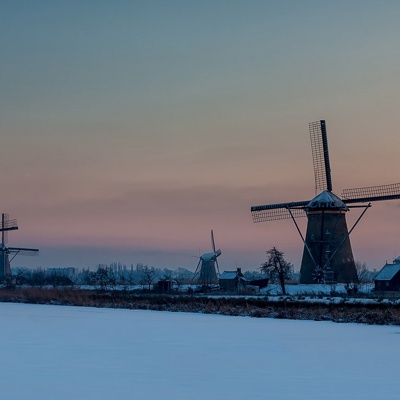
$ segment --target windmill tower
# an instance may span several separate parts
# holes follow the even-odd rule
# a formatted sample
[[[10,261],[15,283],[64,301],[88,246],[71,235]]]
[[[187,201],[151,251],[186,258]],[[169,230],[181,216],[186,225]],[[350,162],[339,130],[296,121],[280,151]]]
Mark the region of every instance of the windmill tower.
[[[29,255],[36,254],[39,250],[37,249],[25,248],[7,247],[6,245],[8,237],[8,231],[18,230],[18,227],[16,219],[10,220],[8,214],[2,213],[1,218],[1,224],[0,229],[2,236],[1,246],[0,253],[0,282],[10,281],[11,277],[11,272],[10,263],[18,254]],[[12,256],[10,260],[10,255]]]
[[[219,276],[219,268],[217,259],[221,254],[221,249],[216,250],[213,232],[211,229],[211,238],[212,252],[202,254],[199,258],[199,261],[197,265],[193,279],[198,281],[202,286],[207,286],[213,284],[217,284]]]
[[[324,119],[309,124],[315,180],[315,189],[319,194],[311,200],[256,206],[251,207],[253,222],[260,222],[292,218],[304,245],[300,274],[300,283],[309,284],[319,282],[357,282],[357,275],[349,236],[373,201],[400,199],[400,183],[394,184],[344,190],[340,198],[332,192],[332,183],[328,147],[326,125]],[[362,212],[349,231],[346,221],[346,213],[352,208],[363,208]],[[308,221],[305,239],[299,228],[295,218],[307,216]],[[350,205],[355,203],[365,203],[361,205]]]

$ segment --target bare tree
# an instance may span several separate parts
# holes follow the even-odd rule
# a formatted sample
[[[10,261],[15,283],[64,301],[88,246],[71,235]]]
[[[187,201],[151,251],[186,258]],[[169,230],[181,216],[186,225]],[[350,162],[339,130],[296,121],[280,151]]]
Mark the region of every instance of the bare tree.
[[[261,265],[260,270],[264,273],[269,274],[270,280],[277,280],[280,284],[283,294],[286,294],[285,281],[290,279],[293,269],[293,265],[289,262],[284,259],[284,253],[280,251],[275,247],[273,247],[266,252],[267,256],[267,261]]]
[[[141,283],[142,285],[147,284],[148,286],[148,290],[152,289],[151,288],[151,285],[153,281],[156,277],[156,271],[154,267],[149,267],[146,265],[142,267],[141,268],[140,272],[141,276]]]
[[[137,273],[136,272],[131,270],[131,271],[128,272],[127,277],[127,281],[128,285],[132,286],[136,284],[137,284],[138,280],[136,279],[137,275]]]
[[[108,267],[105,265],[99,264],[98,268],[95,275],[95,280],[96,284],[100,287],[101,290],[107,290],[107,289],[110,284],[110,276]]]
[[[360,284],[364,284],[368,282],[368,279],[370,272],[367,267],[365,262],[363,263],[359,261],[356,261],[355,264],[357,273],[358,281]]]
[[[73,282],[67,275],[64,271],[54,271],[54,269],[51,273],[46,276],[46,283],[50,285],[54,288],[58,288],[60,286],[73,286]]]
[[[46,282],[46,275],[44,269],[40,268],[38,268],[32,272],[31,284],[34,286],[42,287],[45,286]]]
[[[83,269],[83,270],[78,277],[79,283],[85,285],[92,286],[96,284],[97,278],[96,272],[92,271],[91,271],[88,269]]]
[[[357,274],[358,282],[353,284],[353,289],[354,293],[357,293],[362,287],[364,285],[368,282],[369,272],[369,271],[366,266],[365,262],[363,263],[359,261],[356,261],[355,264]]]
[[[15,273],[15,279],[16,285],[22,285],[27,284],[31,282],[31,273],[24,268],[19,268],[17,271],[16,275]]]
[[[348,294],[357,294],[361,287],[367,283],[369,277],[370,271],[367,269],[366,264],[359,261],[355,261],[356,272],[357,274],[357,279],[356,281],[352,280],[349,279],[344,282],[344,287]]]

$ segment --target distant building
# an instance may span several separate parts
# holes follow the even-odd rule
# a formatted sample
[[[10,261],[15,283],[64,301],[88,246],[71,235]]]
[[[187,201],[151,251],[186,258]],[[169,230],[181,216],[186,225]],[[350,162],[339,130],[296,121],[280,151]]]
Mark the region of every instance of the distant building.
[[[398,258],[394,259],[392,264],[386,263],[383,267],[375,277],[374,279],[375,285],[375,291],[400,291],[400,257],[396,257]]]
[[[172,291],[174,281],[170,280],[159,280],[157,283],[157,288],[156,288],[159,293],[168,293]]]
[[[219,282],[221,290],[229,292],[235,292],[243,290],[249,282],[244,276],[241,271],[241,268],[237,268],[237,271],[225,271],[220,275]]]

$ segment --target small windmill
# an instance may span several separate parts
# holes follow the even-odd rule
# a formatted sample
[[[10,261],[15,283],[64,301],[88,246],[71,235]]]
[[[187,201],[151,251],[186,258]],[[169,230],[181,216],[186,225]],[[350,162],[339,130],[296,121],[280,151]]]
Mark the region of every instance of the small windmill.
[[[193,279],[198,281],[202,286],[207,286],[213,284],[217,284],[219,276],[219,268],[217,259],[221,254],[221,249],[216,250],[213,232],[211,229],[211,238],[212,252],[202,254],[199,258],[199,261],[197,265]]]
[[[326,125],[324,119],[309,124],[315,179],[315,189],[321,192],[311,200],[257,206],[251,207],[253,222],[259,222],[292,218],[298,232],[304,244],[303,254],[300,273],[300,283],[331,282],[357,282],[357,274],[349,237],[351,233],[373,201],[400,199],[400,183],[385,185],[344,190],[340,198],[332,192],[332,183],[328,147]],[[345,216],[350,208],[360,207],[364,209],[350,230],[348,230]],[[306,235],[304,239],[296,221],[296,217],[307,216],[308,220]],[[364,205],[348,205],[354,203],[364,203]]]
[[[11,219],[10,221],[8,214],[2,213],[0,230],[2,235],[1,247],[0,252],[0,282],[7,281],[11,280],[11,272],[10,263],[18,254],[25,255],[31,255],[36,254],[39,250],[37,249],[25,248],[7,247],[6,245],[8,237],[8,231],[18,230],[18,227],[16,219]]]

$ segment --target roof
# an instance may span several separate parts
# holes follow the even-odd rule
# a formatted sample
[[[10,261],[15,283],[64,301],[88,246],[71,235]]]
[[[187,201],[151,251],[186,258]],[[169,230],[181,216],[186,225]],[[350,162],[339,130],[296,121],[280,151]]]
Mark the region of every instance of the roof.
[[[200,258],[201,260],[206,262],[209,261],[215,261],[216,259],[216,253],[212,252],[208,253],[205,253],[200,256]]]
[[[348,208],[344,202],[337,196],[331,192],[325,190],[313,199],[308,203],[306,208],[311,210],[316,209],[335,209],[344,210],[348,211]]]
[[[220,279],[225,280],[233,280],[237,278],[239,278],[240,281],[249,282],[249,280],[245,278],[244,277],[240,271],[224,271],[220,276],[219,280]]]
[[[234,279],[237,277],[237,271],[225,271],[220,275],[220,279],[225,279],[229,280]]]
[[[400,264],[385,264],[385,265],[381,270],[375,277],[374,280],[378,280],[389,281],[400,271]]]

